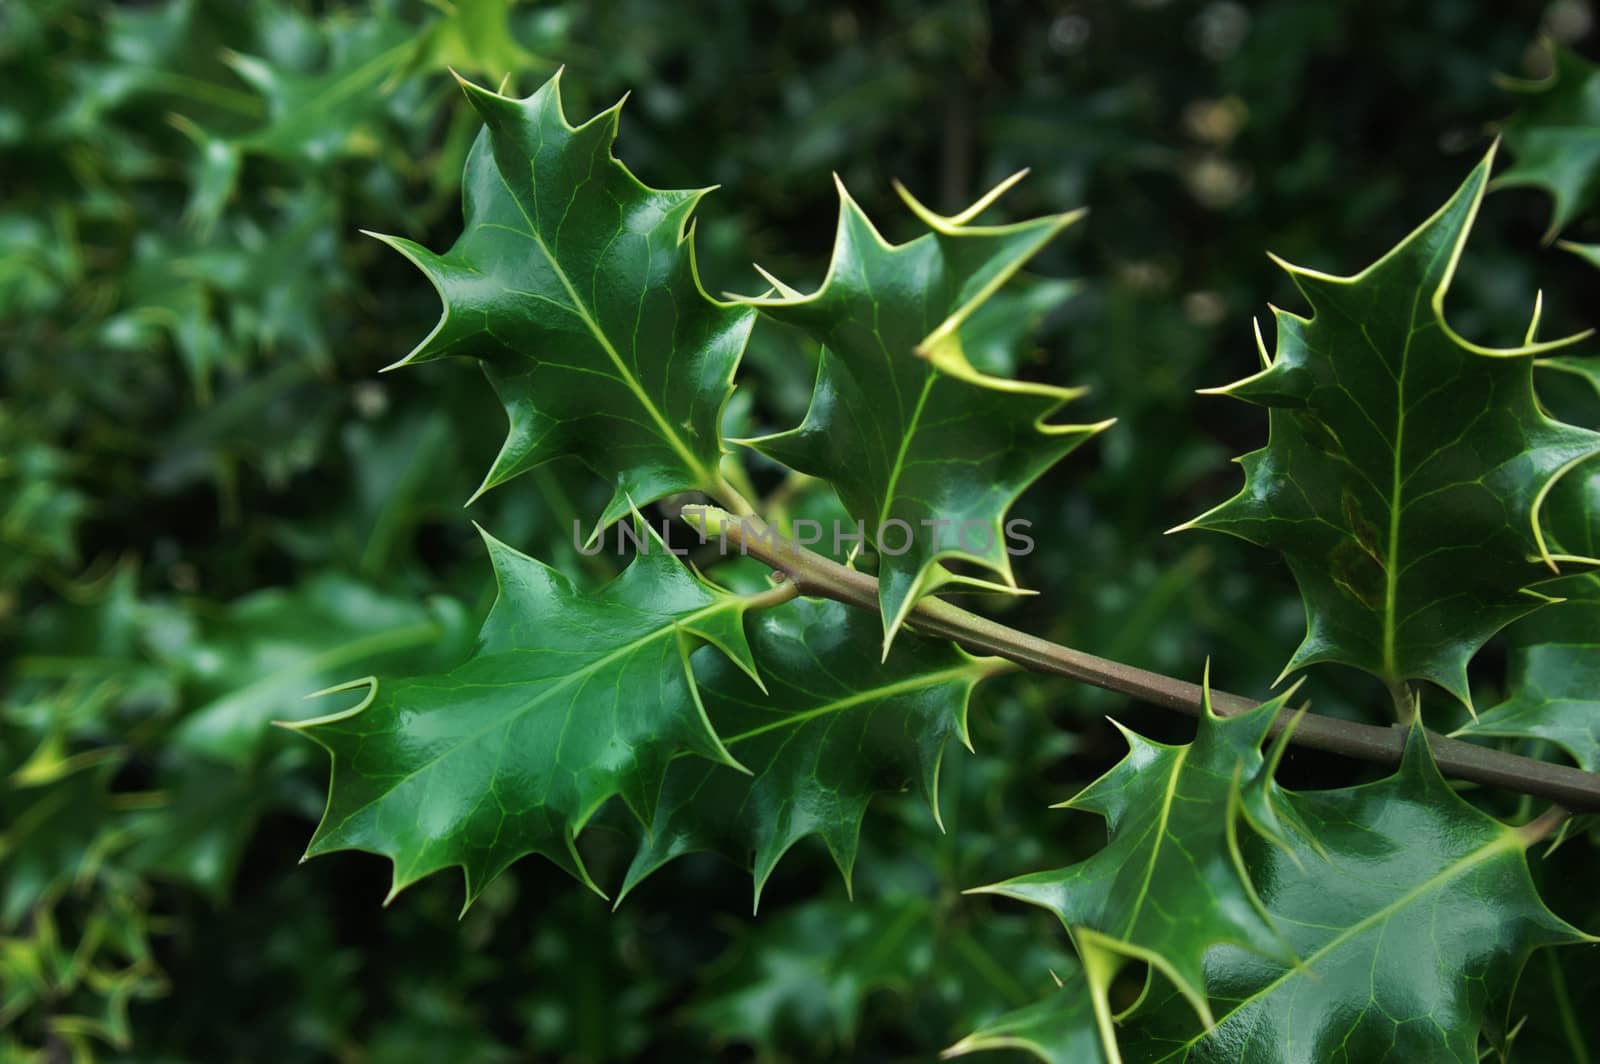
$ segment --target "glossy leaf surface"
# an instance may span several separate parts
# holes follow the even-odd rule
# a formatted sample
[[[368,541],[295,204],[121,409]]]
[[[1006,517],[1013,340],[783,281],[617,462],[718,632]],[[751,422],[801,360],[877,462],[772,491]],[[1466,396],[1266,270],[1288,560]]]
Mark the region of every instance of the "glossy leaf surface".
[[[601,524],[674,491],[718,488],[721,451],[718,422],[754,316],[750,311],[714,303],[699,286],[690,239],[690,215],[706,191],[648,189],[611,155],[621,104],[573,128],[563,113],[555,78],[526,99],[511,99],[463,82],[467,97],[487,125],[466,160],[463,236],[442,256],[401,238],[382,238],[413,261],[436,287],[445,309],[437,327],[402,362],[413,363],[456,354],[481,360],[508,414],[510,434],[479,492],[560,456],[577,456],[614,488]]]
[[[1237,496],[1189,524],[1228,533],[1284,553],[1307,608],[1307,633],[1285,671],[1324,661],[1357,666],[1393,685],[1427,679],[1467,702],[1466,663],[1493,634],[1540,603],[1526,588],[1551,574],[1536,562],[1535,507],[1542,490],[1569,462],[1600,449],[1600,435],[1553,420],[1538,406],[1531,380],[1534,357],[1551,346],[1532,343],[1505,350],[1481,348],[1460,338],[1445,321],[1444,301],[1488,180],[1492,151],[1444,207],[1374,265],[1349,278],[1286,267],[1314,310],[1310,320],[1277,310],[1277,350],[1263,370],[1221,391],[1270,409],[1268,445],[1243,457],[1246,484]]]
[[[840,212],[828,275],[818,290],[805,295],[784,286],[773,296],[743,301],[774,319],[799,327],[824,347],[808,413],[798,428],[748,441],[759,452],[802,472],[827,479],[877,550],[885,651],[916,600],[953,577],[937,563],[957,558],[986,567],[1014,587],[1005,522],[1009,505],[1033,481],[1102,426],[1071,425],[1051,420],[1077,390],[993,376],[975,367],[963,346],[970,341],[990,366],[999,362],[991,348],[1016,333],[978,318],[987,300],[1079,214],[1061,214],[997,227],[972,223],[1013,182],[1007,182],[955,217],[940,217],[902,193],[929,232],[903,245],[889,245],[840,184]],[[1013,302],[1014,313],[1028,320],[1026,304]]]
[[[947,643],[907,634],[887,663],[878,663],[876,619],[857,609],[827,600],[797,599],[751,620],[751,644],[765,684],[765,692],[726,658],[705,650],[695,655],[696,673],[709,718],[728,749],[754,776],[699,759],[681,758],[672,763],[654,821],[627,873],[624,893],[671,858],[697,850],[710,850],[752,867],[757,894],[783,854],[804,836],[819,835],[848,881],[853,868],[862,821],[873,794],[910,784],[934,801],[942,753],[953,738],[966,742],[966,709],[973,686],[1001,664],[992,659],[974,659]]]
[[[1461,728],[1459,733],[1541,739],[1554,743],[1586,771],[1600,771],[1600,578],[1589,559],[1600,558],[1600,469],[1592,461],[1572,470],[1556,483],[1542,509],[1548,545],[1564,571],[1580,571],[1550,585],[1550,593],[1563,599],[1516,624],[1507,632],[1510,642],[1507,698]]]
[[[1253,830],[1276,834],[1281,828],[1275,806],[1279,796],[1259,747],[1284,702],[1280,698],[1238,718],[1204,717],[1194,742],[1180,747],[1154,743],[1124,729],[1130,752],[1113,769],[1063,805],[1104,816],[1109,829],[1108,845],[1086,861],[1061,869],[1033,873],[981,888],[985,892],[1026,901],[1053,911],[1077,942],[1093,991],[1104,1009],[1107,982],[1124,960],[1144,960],[1181,991],[1201,1016],[1207,1017],[1205,958],[1213,948],[1223,944],[1286,958],[1288,949],[1263,909],[1243,865],[1239,838]]]
[[[1268,909],[1294,948],[1299,963],[1291,968],[1225,948],[1208,960],[1207,975],[1218,1023],[1211,1032],[1196,1031],[1178,1004],[1151,1003],[1148,1021],[1130,1020],[1124,1059],[1138,1062],[1435,1060],[1477,1062],[1480,1030],[1502,1018],[1519,973],[1533,949],[1585,938],[1545,908],[1528,873],[1525,852],[1538,835],[1499,823],[1458,798],[1439,776],[1420,732],[1413,731],[1404,763],[1395,775],[1376,783],[1342,790],[1291,794],[1291,806],[1323,852],[1296,836],[1285,849],[1249,842],[1248,864]]]
[[[573,840],[604,801],[618,795],[642,822],[651,822],[668,764],[678,753],[692,753],[730,765],[735,763],[709,727],[688,658],[695,646],[708,643],[754,674],[742,618],[750,600],[714,588],[695,577],[657,539],[615,580],[594,595],[580,595],[564,575],[485,536],[501,591],[471,658],[447,674],[403,680],[367,680],[368,697],[350,710],[295,725],[330,751],[334,765],[327,810],[307,855],[356,847],[392,858],[395,891],[435,870],[458,864],[465,871],[469,903],[503,868],[527,853],[539,853],[588,882]]]
[[[1539,900],[1524,855],[1543,831],[1504,825],[1465,803],[1440,777],[1420,731],[1413,730],[1402,766],[1394,775],[1372,784],[1324,792],[1280,792],[1281,811],[1297,828],[1274,840],[1256,834],[1240,838],[1245,864],[1267,912],[1294,952],[1293,963],[1223,943],[1205,956],[1204,975],[1214,1025],[1199,1024],[1185,995],[1153,986],[1118,1027],[1119,1059],[1130,1064],[1283,1064],[1294,1061],[1414,1060],[1476,1062],[1481,1030],[1502,1021],[1518,976],[1529,955],[1539,947],[1595,941],[1559,919]],[[1090,1038],[1093,1017],[1066,1000],[1040,1004],[1003,1020],[993,1028],[1027,1035],[1015,1043],[1052,1062],[1054,1047]]]

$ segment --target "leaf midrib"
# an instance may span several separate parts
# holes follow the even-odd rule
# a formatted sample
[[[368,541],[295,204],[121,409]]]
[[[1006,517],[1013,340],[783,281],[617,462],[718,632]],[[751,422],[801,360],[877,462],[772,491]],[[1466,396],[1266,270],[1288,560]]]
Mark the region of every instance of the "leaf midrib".
[[[751,729],[723,740],[725,747],[780,729],[800,726],[811,719],[845,710],[868,701],[891,698],[897,695],[934,686],[949,680],[975,677],[974,667],[970,665],[962,665],[900,681],[850,695]]]
[[[496,160],[496,175],[527,226],[526,234],[536,245],[549,263],[571,302],[571,308],[578,316],[614,365],[620,379],[652,418],[662,436],[703,487],[715,487],[716,480],[682,440],[643,388],[579,296],[565,269],[545,241]]]
[[[644,636],[623,645],[575,671],[564,675],[535,694],[530,700],[485,726],[458,739],[447,748],[396,780],[379,794],[351,811],[329,834],[342,830],[357,813],[378,803],[417,776],[432,769],[450,756],[512,720],[525,715],[577,680],[588,678],[619,658],[636,652],[665,635],[676,633],[692,622],[726,609],[739,607],[742,601],[734,596],[714,602],[691,613],[671,619],[669,623]],[[569,711],[563,726],[563,733],[571,715]]]
[[[1402,506],[1401,501],[1405,481],[1403,465],[1403,445],[1406,416],[1405,387],[1411,349],[1417,330],[1417,312],[1424,289],[1420,284],[1416,289],[1407,323],[1407,335],[1401,352],[1399,373],[1396,378],[1397,398],[1395,435],[1393,449],[1388,541],[1386,545],[1385,575],[1386,579],[1383,639],[1383,659],[1385,678],[1392,682],[1400,679],[1396,674],[1397,609],[1399,574],[1399,545]]]
[[[890,470],[879,518],[879,536],[883,526],[889,521],[899,478],[905,466],[905,461],[936,378],[936,371],[930,368],[925,377],[923,386],[901,439],[900,445]]]
[[[1186,746],[1180,749],[1170,771],[1156,828],[1156,835],[1140,886],[1121,934],[1127,936],[1137,922],[1148,894],[1155,867],[1161,851],[1182,768],[1192,747]]]
[[[1371,928],[1387,921],[1420,898],[1492,858],[1520,848],[1515,831],[1506,831],[1483,847],[1459,859],[1388,904],[1356,922],[1306,957],[1303,963],[1292,967],[1264,987],[1240,1001],[1216,1021],[1214,1026],[1182,1044],[1176,1052],[1186,1052],[1246,1008],[1267,997],[1297,975],[1310,975],[1314,964]]]

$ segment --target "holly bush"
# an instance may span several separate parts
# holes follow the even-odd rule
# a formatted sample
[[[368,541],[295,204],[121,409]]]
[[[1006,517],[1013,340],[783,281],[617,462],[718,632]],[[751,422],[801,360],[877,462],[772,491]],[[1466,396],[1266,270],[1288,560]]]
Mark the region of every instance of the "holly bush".
[[[1600,243],[1600,87],[1585,4],[1313,3],[1011,6],[962,0],[861,6],[451,3],[110,5],[22,0],[0,10],[4,187],[0,312],[0,1058],[8,1060],[921,1060],[976,1052],[1053,1061],[1589,1060],[1595,1049],[1599,775],[1600,380],[1590,328]]]

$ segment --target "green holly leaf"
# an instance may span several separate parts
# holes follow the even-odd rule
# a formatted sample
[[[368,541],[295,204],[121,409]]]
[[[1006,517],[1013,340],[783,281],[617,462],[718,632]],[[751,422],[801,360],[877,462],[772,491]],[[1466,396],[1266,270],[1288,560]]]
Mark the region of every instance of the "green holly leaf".
[[[305,809],[304,795],[290,770],[304,765],[311,750],[269,726],[276,719],[312,716],[316,706],[306,696],[357,671],[379,673],[445,668],[458,662],[471,647],[472,628],[461,604],[441,596],[420,604],[407,597],[387,595],[347,576],[324,572],[292,588],[261,590],[211,612],[200,627],[190,618],[173,618],[145,633],[161,673],[182,681],[186,712],[150,754],[157,788],[169,799],[143,823],[128,862],[164,878],[184,880],[224,900],[239,859],[261,815],[275,808]]]
[[[1337,277],[1284,264],[1314,310],[1310,320],[1277,309],[1278,349],[1259,373],[1219,391],[1270,408],[1268,445],[1243,457],[1246,485],[1234,498],[1185,525],[1222,531],[1283,552],[1299,585],[1307,613],[1307,633],[1284,672],[1320,662],[1339,662],[1367,670],[1397,689],[1408,680],[1429,680],[1468,703],[1467,662],[1494,633],[1542,603],[1525,589],[1547,576],[1536,558],[1535,510],[1542,491],[1571,460],[1600,451],[1600,435],[1553,420],[1540,409],[1532,388],[1534,356],[1563,344],[1528,341],[1517,348],[1491,349],[1468,342],[1450,329],[1443,303],[1489,177],[1492,149],[1443,208],[1376,263],[1352,277]]]
[[[1152,742],[1122,728],[1130,752],[1118,765],[1061,806],[1104,815],[1111,835],[1106,847],[1087,860],[1065,868],[1029,874],[975,890],[1038,904],[1056,914],[1076,942],[1104,1023],[1110,1021],[1103,1007],[1109,981],[1126,960],[1143,961],[1167,977],[1208,1025],[1211,1021],[1205,966],[1206,954],[1223,944],[1287,959],[1287,947],[1264,910],[1244,866],[1240,843],[1240,820],[1284,844],[1278,792],[1270,777],[1276,760],[1264,758],[1259,747],[1287,694],[1243,715],[1224,719],[1207,710],[1193,743],[1179,747]]]
[[[698,579],[651,533],[630,567],[594,595],[580,595],[564,575],[484,535],[500,589],[471,658],[447,674],[381,682],[371,677],[340,688],[367,687],[366,698],[348,710],[294,725],[329,750],[334,763],[327,808],[306,855],[345,849],[363,849],[392,859],[394,893],[432,871],[455,865],[463,867],[469,904],[499,872],[527,853],[540,853],[593,887],[574,844],[577,834],[604,802],[618,795],[642,823],[652,822],[668,763],[681,752],[737,766],[706,719],[688,659],[697,645],[711,644],[754,677],[756,671],[742,625],[745,612],[763,598],[731,595]]]
[[[1593,392],[1595,397],[1600,398],[1600,359],[1590,356],[1555,356],[1542,359],[1536,364],[1538,369],[1548,374],[1558,374],[1577,378]],[[1592,408],[1581,417],[1587,423],[1594,424],[1598,419],[1595,411],[1600,408]]]
[[[1600,1059],[1600,1030],[1586,1020],[1590,1003],[1600,999],[1600,967],[1578,950],[1545,950],[1528,964],[1516,988],[1516,995],[1503,1043],[1502,1059],[1517,1064],[1542,1061],[1569,1061],[1580,1064]]]
[[[1529,875],[1524,852],[1544,835],[1544,824],[1515,828],[1490,818],[1461,799],[1439,775],[1421,729],[1413,729],[1400,770],[1377,783],[1326,792],[1277,792],[1280,811],[1297,829],[1281,836],[1241,835],[1240,850],[1261,902],[1292,948],[1293,961],[1274,958],[1232,943],[1219,944],[1205,956],[1204,976],[1211,1007],[1199,1025],[1181,986],[1163,994],[1151,987],[1119,1022],[1115,1045],[1106,1042],[1106,1059],[1117,1062],[1267,1064],[1303,1060],[1363,1061],[1384,1059],[1477,1062],[1479,1033],[1505,1008],[1526,959],[1537,947],[1595,940],[1555,916],[1541,901]],[[967,1047],[1017,1046],[1047,1061],[1076,1059],[1062,1054],[1087,1045],[1104,1007],[1086,1010],[1081,998],[1094,995],[1094,965],[1116,945],[1097,935],[1082,949],[1090,986],[1011,1014],[972,1037],[990,1042]]]
[[[189,679],[197,702],[171,734],[170,741],[178,750],[222,762],[242,771],[255,761],[276,734],[269,726],[275,719],[312,715],[296,711],[309,706],[304,697],[357,671],[386,672],[452,665],[468,647],[470,630],[464,608],[452,599],[438,598],[426,604],[382,594],[365,584],[333,572],[312,577],[292,589],[268,589],[240,599],[207,624],[203,633],[184,632],[162,656]]]
[[[1098,996],[1094,985],[1087,976],[1081,973],[1061,983],[1048,998],[1006,1014],[985,1025],[948,1048],[943,1055],[953,1057],[991,1050],[1022,1050],[1049,1064],[1122,1064],[1115,1032],[1108,1018],[1110,1009]],[[1085,943],[1094,941],[1092,931],[1085,936]]]
[[[369,153],[376,142],[369,132],[373,120],[380,112],[386,91],[392,89],[406,66],[414,61],[423,39],[406,23],[384,16],[351,20],[333,19],[313,26],[278,26],[279,31],[326,37],[317,53],[324,57],[318,70],[297,69],[285,62],[228,52],[229,66],[265,100],[266,124],[236,141],[239,151],[268,155],[314,169],[350,153]],[[297,15],[286,21],[300,22]]]
[[[1561,599],[1509,629],[1509,696],[1455,733],[1545,739],[1562,749],[1587,771],[1600,771],[1600,574],[1592,570],[1565,578],[1548,589]],[[1596,565],[1600,562],[1600,469],[1589,463],[1566,473],[1554,485],[1541,510],[1551,565]],[[1592,373],[1592,367],[1584,363],[1578,369]]]
[[[407,240],[380,236],[420,267],[439,292],[445,310],[436,328],[399,365],[459,354],[481,360],[511,420],[509,435],[479,493],[564,454],[578,457],[616,489],[601,519],[602,528],[638,506],[682,490],[716,491],[721,485],[719,419],[753,320],[753,312],[711,301],[696,275],[690,216],[707,189],[662,191],[645,187],[611,153],[621,103],[574,129],[562,113],[557,76],[525,100],[510,99],[463,82],[464,91],[487,125],[468,157],[465,174],[465,232],[448,253],[439,256]]]
[[[47,566],[66,566],[77,562],[76,529],[90,507],[90,499],[72,485],[72,460],[69,454],[35,435],[30,426],[15,416],[7,405],[0,404],[0,596]],[[0,616],[7,610],[0,602]]]
[[[181,675],[151,652],[153,642],[187,630],[185,612],[171,603],[140,597],[138,565],[126,561],[97,580],[73,584],[61,599],[44,601],[21,615],[24,620],[7,667],[7,683],[0,701],[0,722],[13,723],[24,737],[18,740],[17,750],[51,751],[49,774],[57,774],[83,757],[114,749],[152,722],[168,717],[179,708]],[[44,763],[36,760],[28,774],[38,780]],[[6,744],[0,742],[0,771],[6,771]]]
[[[990,914],[967,925],[959,908],[941,904],[937,881],[929,881],[930,893],[914,893],[899,885],[865,898],[822,897],[799,902],[739,931],[729,949],[711,966],[704,983],[685,1010],[687,1019],[717,1041],[753,1045],[761,1059],[842,1059],[855,1038],[872,997],[887,992],[899,998],[893,1011],[905,1016],[905,1036],[915,1048],[933,1049],[954,1030],[959,1031],[1031,998],[1037,987],[1049,985],[1052,972],[1074,973],[1073,960],[1032,919]],[[873,1033],[882,1038],[881,1019]],[[926,1059],[913,1051],[906,1059]]]
[[[756,900],[781,856],[804,836],[820,836],[849,884],[864,814],[874,794],[912,782],[934,803],[942,753],[951,737],[966,742],[966,712],[971,691],[983,677],[1010,667],[996,659],[975,659],[948,642],[911,635],[902,638],[897,655],[881,665],[876,654],[878,622],[857,609],[827,600],[798,599],[761,614],[752,624],[751,644],[762,667],[765,691],[725,657],[704,651],[696,655],[696,676],[710,720],[726,746],[754,775],[746,776],[707,761],[680,757],[671,767],[655,817],[626,875],[622,896],[666,862],[685,853],[709,850],[753,868]]]
[[[69,91],[60,108],[35,135],[45,140],[79,138],[92,142],[96,148],[125,157],[106,160],[109,169],[150,164],[149,149],[139,137],[131,136],[128,122],[118,120],[118,111],[183,82],[185,67],[193,63],[200,5],[192,2],[175,2],[141,8],[108,10],[98,22],[94,38],[104,50],[76,56],[53,76]],[[227,95],[230,90],[219,86],[219,94]]]
[[[1043,353],[1029,348],[1032,338],[1049,315],[1079,292],[1080,288],[1075,282],[1017,274],[988,298],[961,327],[962,350],[971,364],[982,373],[1005,377],[1014,376],[1026,362],[1029,355]]]
[[[212,378],[231,350],[225,332],[215,317],[213,293],[203,276],[187,269],[185,251],[147,230],[136,237],[123,280],[124,308],[100,322],[100,339],[115,351],[140,355],[158,352],[167,346],[177,354],[201,402],[210,401]]]
[[[988,568],[1014,589],[1004,518],[1013,500],[1044,472],[1104,425],[1072,425],[1049,420],[1078,390],[988,375],[976,367],[964,348],[970,343],[986,351],[983,361],[994,366],[992,321],[967,330],[988,299],[1082,212],[1061,214],[998,227],[971,223],[1013,183],[1013,177],[956,217],[939,217],[899,190],[929,232],[903,245],[888,245],[840,184],[840,212],[831,264],[822,286],[806,295],[778,283],[778,294],[743,301],[771,318],[798,326],[824,347],[809,410],[799,427],[743,443],[794,469],[829,480],[878,553],[884,654],[917,599],[951,580],[993,586],[953,575],[938,564],[954,558]]]
[[[12,765],[12,751],[0,751],[8,755],[0,811],[4,816],[0,837],[0,926],[9,931],[24,922],[35,907],[50,905],[69,891],[75,879],[92,877],[103,864],[107,852],[121,847],[129,820],[128,809],[118,807],[110,791],[110,782],[127,755],[107,746],[67,759],[53,743],[45,742]]]
[[[169,238],[155,231],[142,232],[134,242],[133,257],[123,280],[122,307],[101,323],[101,339],[112,347],[133,353],[175,349],[202,402],[211,399],[211,381],[218,369],[239,369],[249,351],[289,350],[318,368],[331,365],[326,302],[348,284],[339,261],[334,202],[320,192],[291,195],[263,224],[247,218],[232,218],[222,232],[202,240],[187,232]]]
[[[1516,625],[1511,632],[1508,697],[1452,734],[1546,739],[1562,749],[1585,771],[1600,772],[1600,580],[1587,576],[1584,590]]]
[[[931,955],[926,950],[927,931],[936,917],[930,902],[918,897],[899,897],[888,903],[857,904],[838,899],[812,901],[783,912],[723,958],[704,991],[688,1010],[688,1019],[722,1039],[757,1045],[799,1041],[828,1055],[852,1042],[867,995],[885,989],[909,994],[926,974]]]
[[[1291,838],[1286,848],[1247,841],[1247,861],[1268,909],[1293,945],[1300,962],[1291,967],[1225,947],[1208,959],[1207,976],[1218,1014],[1215,1027],[1199,1031],[1176,1001],[1153,1001],[1129,1021],[1123,1047],[1129,1062],[1340,1060],[1413,1060],[1477,1062],[1479,1035],[1487,1023],[1500,1023],[1525,961],[1537,947],[1595,940],[1565,923],[1543,904],[1529,875],[1524,851],[1543,835],[1542,824],[1516,828],[1494,820],[1459,798],[1439,775],[1421,730],[1413,728],[1400,770],[1380,782],[1338,790],[1290,794],[1289,803],[1311,835]]]
[[[0,715],[0,1030],[78,1046],[81,1059],[91,1059],[90,1039],[126,1049],[129,1043],[127,1008],[130,998],[155,996],[165,987],[148,942],[148,890],[125,864],[128,847],[143,829],[143,812],[161,804],[160,794],[112,790],[112,781],[127,760],[125,750],[104,746],[69,753],[52,734],[28,752],[25,737]]]
[[[133,1000],[161,997],[169,988],[147,941],[151,920],[146,912],[144,893],[126,883],[79,890],[80,897],[40,904],[29,916],[28,926],[13,935],[0,930],[0,1029],[8,1034],[0,1046],[7,1061],[46,1061],[52,1052],[63,1060],[92,1061],[101,1058],[98,1043],[126,1052],[133,1041],[128,1008]],[[40,1043],[27,1053],[13,1036]]]
[[[526,69],[549,69],[553,64],[528,52],[517,40],[510,23],[510,15],[514,0],[454,0],[444,6],[445,15],[425,32],[419,59],[430,69],[454,69],[481,73],[496,81]]]
[[[1505,122],[1502,135],[1515,163],[1495,180],[1496,187],[1538,187],[1548,192],[1554,202],[1546,240],[1552,239],[1580,215],[1600,204],[1600,68],[1564,47],[1551,46],[1553,69],[1549,77],[1537,82],[1507,81],[1505,86],[1525,97],[1517,114]]]
[[[17,321],[29,317],[43,318],[59,309],[71,293],[84,283],[84,263],[69,212],[59,209],[46,216],[28,216],[12,214],[0,219],[0,239],[17,250],[0,263],[0,312],[9,320]]]

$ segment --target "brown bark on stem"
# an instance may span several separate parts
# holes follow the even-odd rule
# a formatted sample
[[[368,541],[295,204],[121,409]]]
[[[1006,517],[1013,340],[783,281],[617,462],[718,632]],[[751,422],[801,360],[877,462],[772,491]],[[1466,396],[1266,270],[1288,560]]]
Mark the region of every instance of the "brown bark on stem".
[[[999,656],[1034,671],[1060,675],[1195,717],[1202,712],[1202,689],[1197,685],[1062,646],[1001,624],[931,596],[918,602],[908,621],[923,632],[948,638],[972,651]],[[1573,811],[1600,811],[1600,775],[1468,743],[1430,731],[1427,737],[1438,767],[1445,776],[1542,797]],[[737,518],[708,508],[706,516],[722,527],[729,545],[768,564],[791,580],[801,594],[824,597],[878,612],[878,590],[876,578],[844,566],[781,537],[767,534],[757,518]],[[1290,736],[1291,743],[1390,766],[1400,763],[1406,740],[1405,728],[1376,726],[1308,713],[1300,717]],[[1211,705],[1223,716],[1246,712],[1261,703],[1243,696],[1212,690]],[[1274,734],[1292,721],[1287,713],[1273,727]]]

